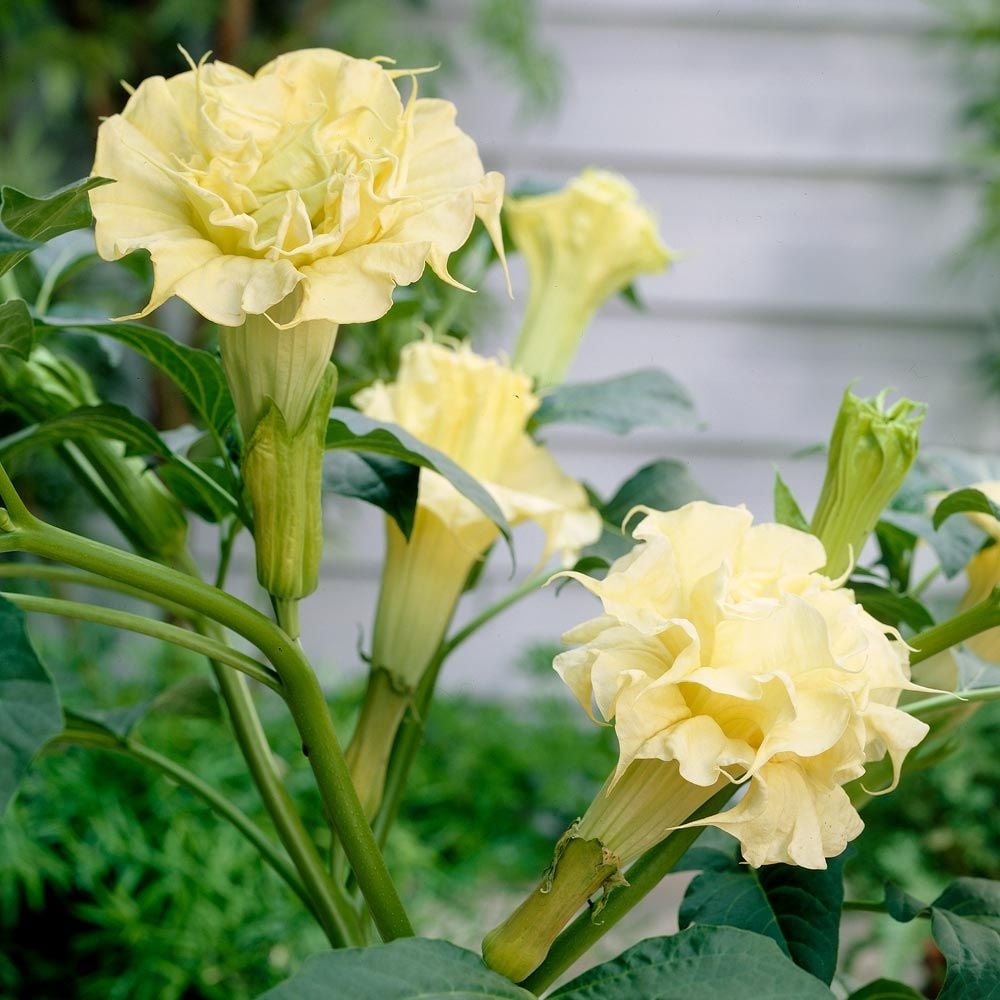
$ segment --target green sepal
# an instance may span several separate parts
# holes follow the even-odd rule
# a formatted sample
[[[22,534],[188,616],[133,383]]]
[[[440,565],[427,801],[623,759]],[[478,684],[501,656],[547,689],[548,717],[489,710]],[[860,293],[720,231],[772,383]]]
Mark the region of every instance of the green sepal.
[[[322,506],[322,474],[328,416],[333,403],[337,381],[336,367],[329,363],[306,416],[296,434],[291,432],[280,409],[269,398],[263,413],[245,444],[242,459],[242,474],[253,514],[258,579],[267,592],[278,601],[295,601],[313,592],[318,585],[323,543]]]

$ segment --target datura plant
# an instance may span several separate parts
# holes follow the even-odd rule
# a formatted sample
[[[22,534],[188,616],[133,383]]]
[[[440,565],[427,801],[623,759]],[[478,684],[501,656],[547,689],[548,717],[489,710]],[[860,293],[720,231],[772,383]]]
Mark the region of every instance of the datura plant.
[[[485,170],[455,107],[417,96],[419,73],[327,50],[292,52],[253,74],[210,60],[142,82],[99,128],[93,176],[39,198],[5,187],[0,205],[0,808],[7,806],[33,759],[71,746],[131,757],[196,795],[257,849],[325,935],[330,947],[264,995],[273,999],[543,995],[674,868],[698,869],[680,910],[679,934],[645,940],[551,994],[563,998],[724,997],[735,992],[771,998],[908,996],[907,987],[836,974],[842,910],[867,909],[898,920],[925,917],[947,962],[942,999],[986,997],[1000,980],[1000,888],[984,879],[961,879],[928,905],[891,886],[885,900],[843,901],[843,859],[875,794],[907,795],[908,775],[934,764],[962,739],[960,720],[996,698],[988,663],[1000,660],[1000,473],[918,448],[923,406],[846,394],[833,423],[826,477],[810,520],[779,476],[773,519],[705,499],[681,464],[665,459],[639,469],[609,499],[562,467],[542,437],[561,421],[624,433],[645,424],[664,430],[693,418],[691,401],[680,385],[658,368],[584,384],[563,384],[593,314],[640,275],[661,271],[672,258],[637,194],[623,178],[589,169],[558,192],[514,199],[505,207],[511,249],[524,255],[530,280],[522,327],[507,356],[485,357],[454,333],[448,297],[471,292],[448,271],[478,283],[490,265],[506,271],[501,225],[503,178]],[[482,955],[418,934],[383,852],[411,775],[439,678],[477,630],[553,582],[584,587],[595,615],[565,634],[553,667],[592,721],[614,729],[619,758],[590,804],[538,860],[539,882],[496,924],[496,907],[484,905]],[[191,651],[205,661],[204,677],[186,678],[221,699],[247,774],[270,821],[265,828],[189,766],[178,746],[151,746],[136,727],[146,708],[121,713],[64,704],[36,650],[25,617],[59,616],[132,632]],[[337,728],[300,632],[297,604],[318,588],[326,517],[337,520],[346,498],[365,499],[384,513],[381,584],[362,656],[369,670],[353,733]],[[146,415],[105,397],[118,390],[86,362],[98,353],[129,350],[177,395],[191,424],[162,431]],[[338,328],[377,338],[406,309],[409,334],[394,332],[385,367],[336,397]],[[84,491],[90,537],[41,518],[40,460],[60,463]],[[298,737],[296,759],[279,765],[257,710],[265,698],[287,711]],[[260,598],[251,604],[227,584],[234,545],[253,545]],[[91,294],[94,274],[113,274],[125,318],[108,319]],[[326,831],[307,821],[291,789],[308,777],[322,803]],[[483,580],[483,566],[519,557],[487,578],[500,595],[473,614],[463,605]],[[967,593],[935,593],[934,619],[922,595],[938,579],[968,576]],[[355,622],[328,599],[326,626],[353,633]],[[216,350],[190,346],[181,335],[183,315]],[[173,297],[185,302],[158,315],[172,334],[140,321]],[[190,699],[166,690],[156,710],[183,712]],[[934,663],[979,664],[943,683]],[[572,754],[545,766],[573,778]],[[471,280],[463,266],[476,245],[480,264]]]

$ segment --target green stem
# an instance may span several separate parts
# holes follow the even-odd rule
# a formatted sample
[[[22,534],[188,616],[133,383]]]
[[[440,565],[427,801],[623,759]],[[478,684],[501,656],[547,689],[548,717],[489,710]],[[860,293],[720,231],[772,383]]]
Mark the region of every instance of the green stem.
[[[918,717],[931,714],[941,709],[954,708],[977,702],[987,702],[1000,700],[1000,687],[985,687],[981,688],[943,694],[906,705],[903,709],[908,713]]]
[[[220,693],[225,702],[236,740],[261,799],[270,816],[281,841],[309,889],[314,900],[318,920],[334,946],[360,943],[360,930],[349,900],[329,878],[319,854],[278,772],[266,734],[246,683],[214,660],[210,660]],[[194,578],[200,580],[199,569],[189,552],[185,551],[178,558],[179,566]],[[215,622],[204,622],[203,628],[218,640],[223,640],[223,630]]]
[[[625,873],[629,885],[613,891],[601,912],[599,923],[594,920],[589,910],[583,913],[557,937],[543,963],[519,985],[539,995],[642,900],[676,865],[686,851],[703,831],[703,827],[678,829],[640,857]],[[733,788],[726,786],[689,817],[688,821],[699,819],[712,815],[724,807],[733,794]]]
[[[311,911],[315,913],[313,901],[292,866],[276,844],[237,806],[198,776],[174,761],[131,739],[120,740],[109,734],[69,728],[52,742],[102,749],[122,754],[142,762],[158,770],[205,801],[217,814],[237,828],[258,851],[264,859],[289,886]]]
[[[457,648],[487,623],[505,610],[545,585],[552,577],[555,571],[545,570],[525,580],[516,588],[489,606],[443,643],[439,655],[442,662]]]
[[[71,584],[114,592],[161,607],[178,619],[189,619],[193,617],[189,609],[175,602],[163,599],[139,589],[109,579],[105,577],[72,568],[38,563],[8,562],[0,560],[0,578],[24,578]]]
[[[996,587],[985,600],[948,620],[922,632],[907,642],[911,648],[910,663],[915,664],[927,659],[982,632],[1000,625],[1000,587]]]
[[[267,657],[282,679],[290,709],[330,819],[334,825],[382,937],[387,940],[414,933],[362,809],[348,771],[318,679],[298,645],[264,615],[234,597],[178,571],[37,521],[23,506],[0,467],[0,495],[11,514],[0,525],[0,551],[21,550],[105,576],[178,603],[211,618],[247,639]]]
[[[383,847],[395,821],[416,755],[423,741],[427,717],[440,671],[448,656],[487,623],[508,608],[542,587],[552,576],[552,571],[544,571],[527,579],[519,586],[491,605],[441,644],[422,677],[412,704],[403,721],[389,763],[380,807],[374,822],[374,831],[379,844]]]
[[[942,568],[940,564],[936,564],[909,590],[909,596],[916,598],[922,594],[938,576],[942,572]]]
[[[38,612],[92,622],[149,636],[191,650],[241,672],[263,684],[278,694],[282,693],[281,681],[274,670],[216,640],[167,623],[131,613],[78,602],[25,594],[6,592],[0,596],[26,612]]]

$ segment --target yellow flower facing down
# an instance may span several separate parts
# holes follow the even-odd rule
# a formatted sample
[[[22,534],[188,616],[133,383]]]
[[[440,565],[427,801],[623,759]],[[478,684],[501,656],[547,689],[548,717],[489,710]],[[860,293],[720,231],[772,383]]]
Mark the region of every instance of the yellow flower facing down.
[[[603,582],[571,573],[601,599],[606,614],[567,633],[564,640],[582,645],[557,657],[556,669],[587,710],[614,722],[620,745],[619,767],[580,824],[579,836],[597,837],[626,864],[684,821],[665,793],[644,802],[641,783],[662,781],[669,768],[689,816],[692,785],[703,790],[703,802],[727,782],[748,782],[746,793],[734,808],[699,822],[725,829],[740,840],[746,860],[754,866],[781,862],[822,869],[863,827],[841,786],[864,773],[864,764],[889,754],[897,773],[905,754],[925,736],[928,726],[896,708],[900,692],[910,688],[907,646],[856,603],[852,592],[819,573],[827,557],[817,538],[779,524],[754,525],[748,511],[698,502],[668,513],[647,511],[633,533],[640,544],[614,564]],[[634,815],[616,810],[624,795],[639,789]]]
[[[94,173],[117,181],[91,192],[98,251],[106,259],[117,259],[139,248],[151,251],[155,288],[142,316],[176,294],[205,317],[224,326],[239,326],[250,315],[263,314],[298,289],[297,309],[282,320],[285,327],[309,320],[349,323],[375,320],[390,308],[394,286],[414,283],[428,263],[446,281],[448,256],[465,242],[478,216],[498,244],[503,178],[484,170],[473,141],[455,125],[455,107],[447,101],[416,98],[417,87],[404,105],[394,81],[403,72],[327,49],[310,49],[283,54],[252,75],[222,62],[205,63],[171,78],[151,77],[139,85],[122,111],[100,125]]]
[[[993,542],[974,556],[967,565],[968,588],[958,610],[963,611],[985,600],[996,586],[1000,586],[1000,522],[986,514],[975,513],[968,515],[973,522],[990,536]],[[1000,664],[1000,626],[986,631],[966,641],[966,645],[979,656],[991,662]],[[995,503],[1000,504],[1000,480],[976,484],[972,487],[979,490]]]
[[[591,716],[614,722],[620,746],[619,764],[587,810],[557,845],[553,863],[540,885],[482,943],[486,964],[519,982],[544,960],[558,933],[590,899],[600,908],[610,891],[628,878],[626,866],[683,824],[717,794],[742,781],[746,792],[735,806],[690,825],[715,825],[738,837],[745,858],[753,867],[780,862],[822,869],[864,826],[841,786],[864,773],[864,763],[890,755],[896,772],[907,752],[927,734],[927,725],[895,708],[901,691],[910,688],[907,646],[854,602],[853,594],[816,571],[827,561],[823,547],[814,536],[777,524],[754,525],[747,510],[697,502],[670,513],[647,510],[635,529],[636,547],[612,565],[604,581],[568,572],[601,599],[605,614],[567,633],[563,640],[581,645],[556,657],[555,668]]]
[[[654,219],[639,202],[636,191],[621,175],[589,168],[556,193],[508,199],[504,212],[513,239],[527,261],[530,280],[529,303],[514,351],[513,364],[537,379],[539,386],[555,385],[564,378],[592,316],[605,300],[622,290],[640,274],[663,271],[673,257],[660,240]]]
[[[590,506],[584,488],[561,470],[549,452],[531,439],[526,427],[539,402],[527,376],[498,361],[477,355],[466,345],[453,347],[422,340],[405,346],[396,382],[378,383],[358,393],[353,402],[370,417],[395,423],[454,461],[486,488],[512,525],[532,520],[545,531],[544,558],[557,551],[567,563],[601,533],[600,517]],[[368,811],[377,807],[391,740],[415,689],[441,641],[470,572],[499,535],[492,521],[437,473],[421,469],[416,517],[408,543],[393,520],[386,518],[387,549],[373,635],[371,684],[359,725],[347,754]]]

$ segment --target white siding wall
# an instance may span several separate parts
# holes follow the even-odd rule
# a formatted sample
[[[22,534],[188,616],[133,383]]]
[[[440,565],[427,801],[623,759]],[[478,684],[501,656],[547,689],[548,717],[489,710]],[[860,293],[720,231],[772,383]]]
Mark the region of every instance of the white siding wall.
[[[724,502],[745,502],[761,517],[770,517],[773,470],[777,462],[808,511],[819,487],[821,459],[790,460],[792,453],[826,439],[843,388],[855,377],[866,394],[888,385],[930,404],[924,439],[933,444],[983,449],[1000,447],[998,410],[975,395],[971,364],[982,347],[987,284],[953,268],[955,253],[975,222],[977,187],[956,165],[962,140],[954,126],[960,100],[950,53],[926,35],[932,19],[919,0],[543,0],[544,36],[559,51],[567,73],[565,101],[554,121],[518,123],[515,94],[474,70],[454,95],[463,127],[479,141],[486,162],[516,182],[526,177],[562,179],[589,164],[625,172],[658,214],[668,243],[686,254],[671,272],[640,283],[650,311],[641,315],[611,304],[595,322],[570,377],[576,381],[650,365],[664,366],[691,389],[708,429],[696,433],[646,432],[625,439],[564,429],[547,436],[568,468],[606,492],[643,463],[662,456],[683,457],[710,493]],[[309,646],[333,674],[357,670],[356,629],[370,629],[379,555],[352,542],[380,519],[345,501],[328,509],[331,540],[324,587],[302,609]],[[561,629],[594,613],[593,603],[568,587],[558,599],[548,592],[497,622],[450,664],[449,683],[485,691],[521,684],[508,665],[529,639],[555,639]],[[508,564],[498,552],[484,591],[463,610],[463,618],[507,587]],[[439,4],[444,29],[463,32],[463,3]],[[507,346],[522,305],[513,305],[498,346]],[[515,267],[517,299],[524,302],[524,274]]]

